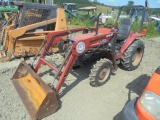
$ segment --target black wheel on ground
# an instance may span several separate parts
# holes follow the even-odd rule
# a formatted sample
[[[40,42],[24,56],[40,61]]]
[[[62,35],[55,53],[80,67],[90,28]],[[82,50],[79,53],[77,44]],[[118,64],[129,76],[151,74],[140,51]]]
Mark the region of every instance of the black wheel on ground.
[[[133,42],[124,53],[123,58],[122,56],[121,63],[123,69],[124,67],[124,69],[129,71],[134,70],[139,67],[141,60],[142,62],[142,58],[144,53],[144,46],[145,48],[143,41],[139,40],[137,40]]]
[[[100,59],[100,60],[96,62],[91,70],[91,72],[89,76],[90,80],[90,85],[94,87],[96,87],[100,86],[104,84],[109,80],[112,70],[112,64],[110,60],[103,58],[105,59]]]

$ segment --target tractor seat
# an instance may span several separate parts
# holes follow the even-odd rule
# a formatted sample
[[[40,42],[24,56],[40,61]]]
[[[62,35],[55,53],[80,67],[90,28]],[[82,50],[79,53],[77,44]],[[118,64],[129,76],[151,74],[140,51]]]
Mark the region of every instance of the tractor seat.
[[[124,20],[123,18],[117,34],[117,40],[122,40],[128,37],[129,32],[131,27],[131,23],[132,23],[130,19],[128,18],[124,18]]]

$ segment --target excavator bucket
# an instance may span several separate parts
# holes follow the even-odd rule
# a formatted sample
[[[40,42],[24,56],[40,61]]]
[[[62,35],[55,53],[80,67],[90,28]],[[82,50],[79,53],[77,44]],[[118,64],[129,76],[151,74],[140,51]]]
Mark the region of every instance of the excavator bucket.
[[[56,92],[51,89],[31,68],[27,63],[23,62],[21,62],[12,78],[11,79],[15,88],[17,91],[21,99],[29,114],[31,118],[32,119],[34,120],[41,119],[51,114],[52,114],[58,109],[59,105],[56,95]]]

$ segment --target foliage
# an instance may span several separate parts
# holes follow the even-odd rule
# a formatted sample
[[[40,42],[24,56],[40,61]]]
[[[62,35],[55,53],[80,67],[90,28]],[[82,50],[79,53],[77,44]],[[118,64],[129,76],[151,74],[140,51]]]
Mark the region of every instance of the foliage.
[[[116,25],[115,24],[114,20],[112,19],[108,19],[105,24],[105,26],[111,25],[112,26]]]
[[[160,8],[150,8],[149,10],[149,14],[152,15],[160,15]]]
[[[54,3],[60,5],[61,5],[66,2],[67,3],[75,3],[77,4],[77,8],[82,7],[95,5],[94,3],[88,0],[54,0]],[[160,32],[160,31],[156,30],[155,27],[156,23],[155,22],[151,22],[148,26],[148,24],[145,24],[143,28],[144,28],[148,31],[147,32],[146,38],[156,37],[159,36]],[[71,19],[71,23],[72,25],[81,26],[93,26],[93,24],[90,18],[89,17],[84,19],[82,18],[84,17],[80,17],[78,18],[73,18]],[[117,6],[107,7],[107,5],[102,4],[104,3],[97,2],[97,14],[101,12],[105,13],[110,10],[116,10],[117,8]],[[131,29],[132,31],[139,32],[140,26],[140,21],[137,21],[133,23]],[[150,8],[149,11],[150,15],[156,14],[154,15],[156,15],[160,14],[160,8]],[[107,26],[107,24],[111,25],[114,25],[114,20],[110,19],[108,19],[106,23]],[[131,0],[130,2],[129,0],[127,5],[131,5],[130,6],[134,5],[134,2]],[[128,14],[129,12],[130,11],[126,9],[126,13]],[[33,0],[26,0],[27,2],[31,2]]]
[[[107,10],[108,12],[111,11],[111,8],[106,6],[98,5],[97,6],[97,13],[100,13],[100,12],[103,13],[107,13]],[[97,14],[97,15],[98,15],[99,14]]]
[[[54,3],[57,4],[62,5],[64,3],[76,3],[78,9],[80,7],[91,6],[94,4],[88,0],[54,0]]]
[[[128,6],[133,6],[134,4],[134,2],[132,1],[128,1]]]
[[[133,6],[134,4],[134,2],[132,1],[128,1],[128,5],[127,3],[128,6]],[[128,15],[130,11],[130,8],[124,8],[124,10]]]
[[[131,27],[131,30],[135,32],[141,32],[139,31],[140,29],[141,21],[139,20],[134,22],[133,23]]]
[[[156,22],[152,21],[154,22],[149,23],[151,24],[146,23],[143,25],[143,29],[147,29],[145,30],[147,31],[146,38],[158,37],[160,33],[160,31],[156,30],[155,25],[156,27]],[[140,27],[141,21],[137,21],[133,23],[131,29],[132,31],[136,32],[140,32],[139,29],[140,31]]]
[[[84,19],[82,18],[84,17],[79,16],[81,17],[76,18],[72,18],[71,20],[71,24],[79,26],[93,26],[93,24],[90,18]]]
[[[149,38],[154,37],[158,37],[160,35],[160,31],[158,30],[156,30],[155,25],[156,27],[156,22],[154,21],[155,22],[151,22],[147,27],[146,25],[147,35],[146,37]]]

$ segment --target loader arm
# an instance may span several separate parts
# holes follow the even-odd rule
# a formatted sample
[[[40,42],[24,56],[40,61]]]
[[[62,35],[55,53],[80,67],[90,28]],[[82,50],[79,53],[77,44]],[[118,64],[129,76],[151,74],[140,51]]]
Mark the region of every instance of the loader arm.
[[[21,63],[13,76],[12,81],[21,99],[32,119],[40,119],[49,115],[53,113],[57,110],[59,105],[58,103],[57,96],[59,93],[62,85],[66,79],[69,73],[79,56],[91,50],[95,51],[95,47],[106,44],[109,44],[111,37],[114,37],[115,33],[111,32],[102,32],[95,35],[95,33],[91,33],[79,35],[77,35],[73,37],[74,41],[70,41],[70,39],[68,39],[68,44],[67,42],[68,47],[66,51],[64,53],[64,59],[60,66],[58,67],[51,63],[46,59],[45,58],[52,45],[56,45],[57,43],[65,41],[62,38],[65,36],[76,32],[89,30],[85,27],[81,27],[83,28],[78,28],[67,30],[55,31],[50,33],[46,35],[45,40],[41,46],[34,59],[33,63],[30,66],[26,64],[28,63],[23,62]],[[54,72],[53,80],[51,81],[50,85],[45,84],[43,80],[36,74],[41,66],[42,65],[46,65],[50,67]],[[38,62],[33,66],[36,59],[37,58],[38,58]],[[41,51],[41,54],[39,58],[37,57],[40,53]],[[58,83],[54,83],[55,81],[56,79]],[[105,47],[104,50],[106,49]]]
[[[15,73],[11,79],[13,84],[16,89],[18,94],[22,101],[30,116],[33,120],[41,119],[53,113],[57,110],[59,105],[58,102],[57,97],[57,93],[54,91],[47,85],[45,83],[35,72],[27,63],[23,62],[21,62]],[[49,66],[50,67],[58,73],[61,70],[59,70],[45,60],[44,59],[43,55],[41,55],[39,59],[38,65],[41,65],[42,62]],[[57,90],[61,88],[60,87],[63,81],[64,81],[64,77],[69,70],[67,69],[66,69],[64,73],[61,76],[61,82],[59,82],[57,86],[59,86],[57,89]],[[74,63],[73,59],[73,55],[70,59],[71,63],[70,61],[68,64],[69,65]],[[43,44],[42,44],[39,51],[35,57],[36,59],[43,46]],[[79,31],[84,29],[84,27],[72,31],[72,32]],[[62,35],[66,35],[71,31],[66,31],[62,33],[64,34]],[[67,58],[69,57],[71,52],[68,52],[68,57],[65,58]],[[72,68],[70,66],[67,66],[68,69],[69,67]],[[46,43],[45,41],[42,43]],[[43,54],[45,53],[44,51]]]
[[[48,65],[51,68],[57,73],[54,77],[55,79],[59,79],[58,85],[56,87],[56,93],[58,94],[61,87],[65,79],[72,68],[72,67],[74,63],[78,57],[79,56],[84,53],[88,51],[90,47],[91,48],[108,43],[109,43],[110,38],[114,35],[116,34],[112,32],[107,34],[105,33],[100,33],[97,35],[95,35],[95,33],[86,34],[78,35],[75,37],[73,38],[76,39],[70,47],[70,50],[69,50],[67,55],[64,61],[59,70],[54,66],[49,63],[44,59],[52,45],[56,44],[61,41],[63,36],[70,34],[74,32],[75,32],[85,29],[83,28],[76,28],[78,29],[73,29],[60,31],[56,31],[48,34],[46,37],[47,41],[45,45],[41,55],[35,67],[35,69],[36,73],[42,64]],[[78,48],[78,47],[82,45],[83,45],[84,49],[83,51],[79,51]],[[66,67],[61,71],[64,66]],[[60,78],[57,77],[61,76],[60,77]],[[107,40],[104,40],[105,39]]]
[[[23,35],[28,31],[42,26],[50,24],[56,22],[56,19],[58,18],[54,18],[54,19],[47,20],[42,22],[37,23],[23,27],[15,29],[16,30],[11,30],[10,33],[9,33],[12,38],[16,38],[22,36]]]

